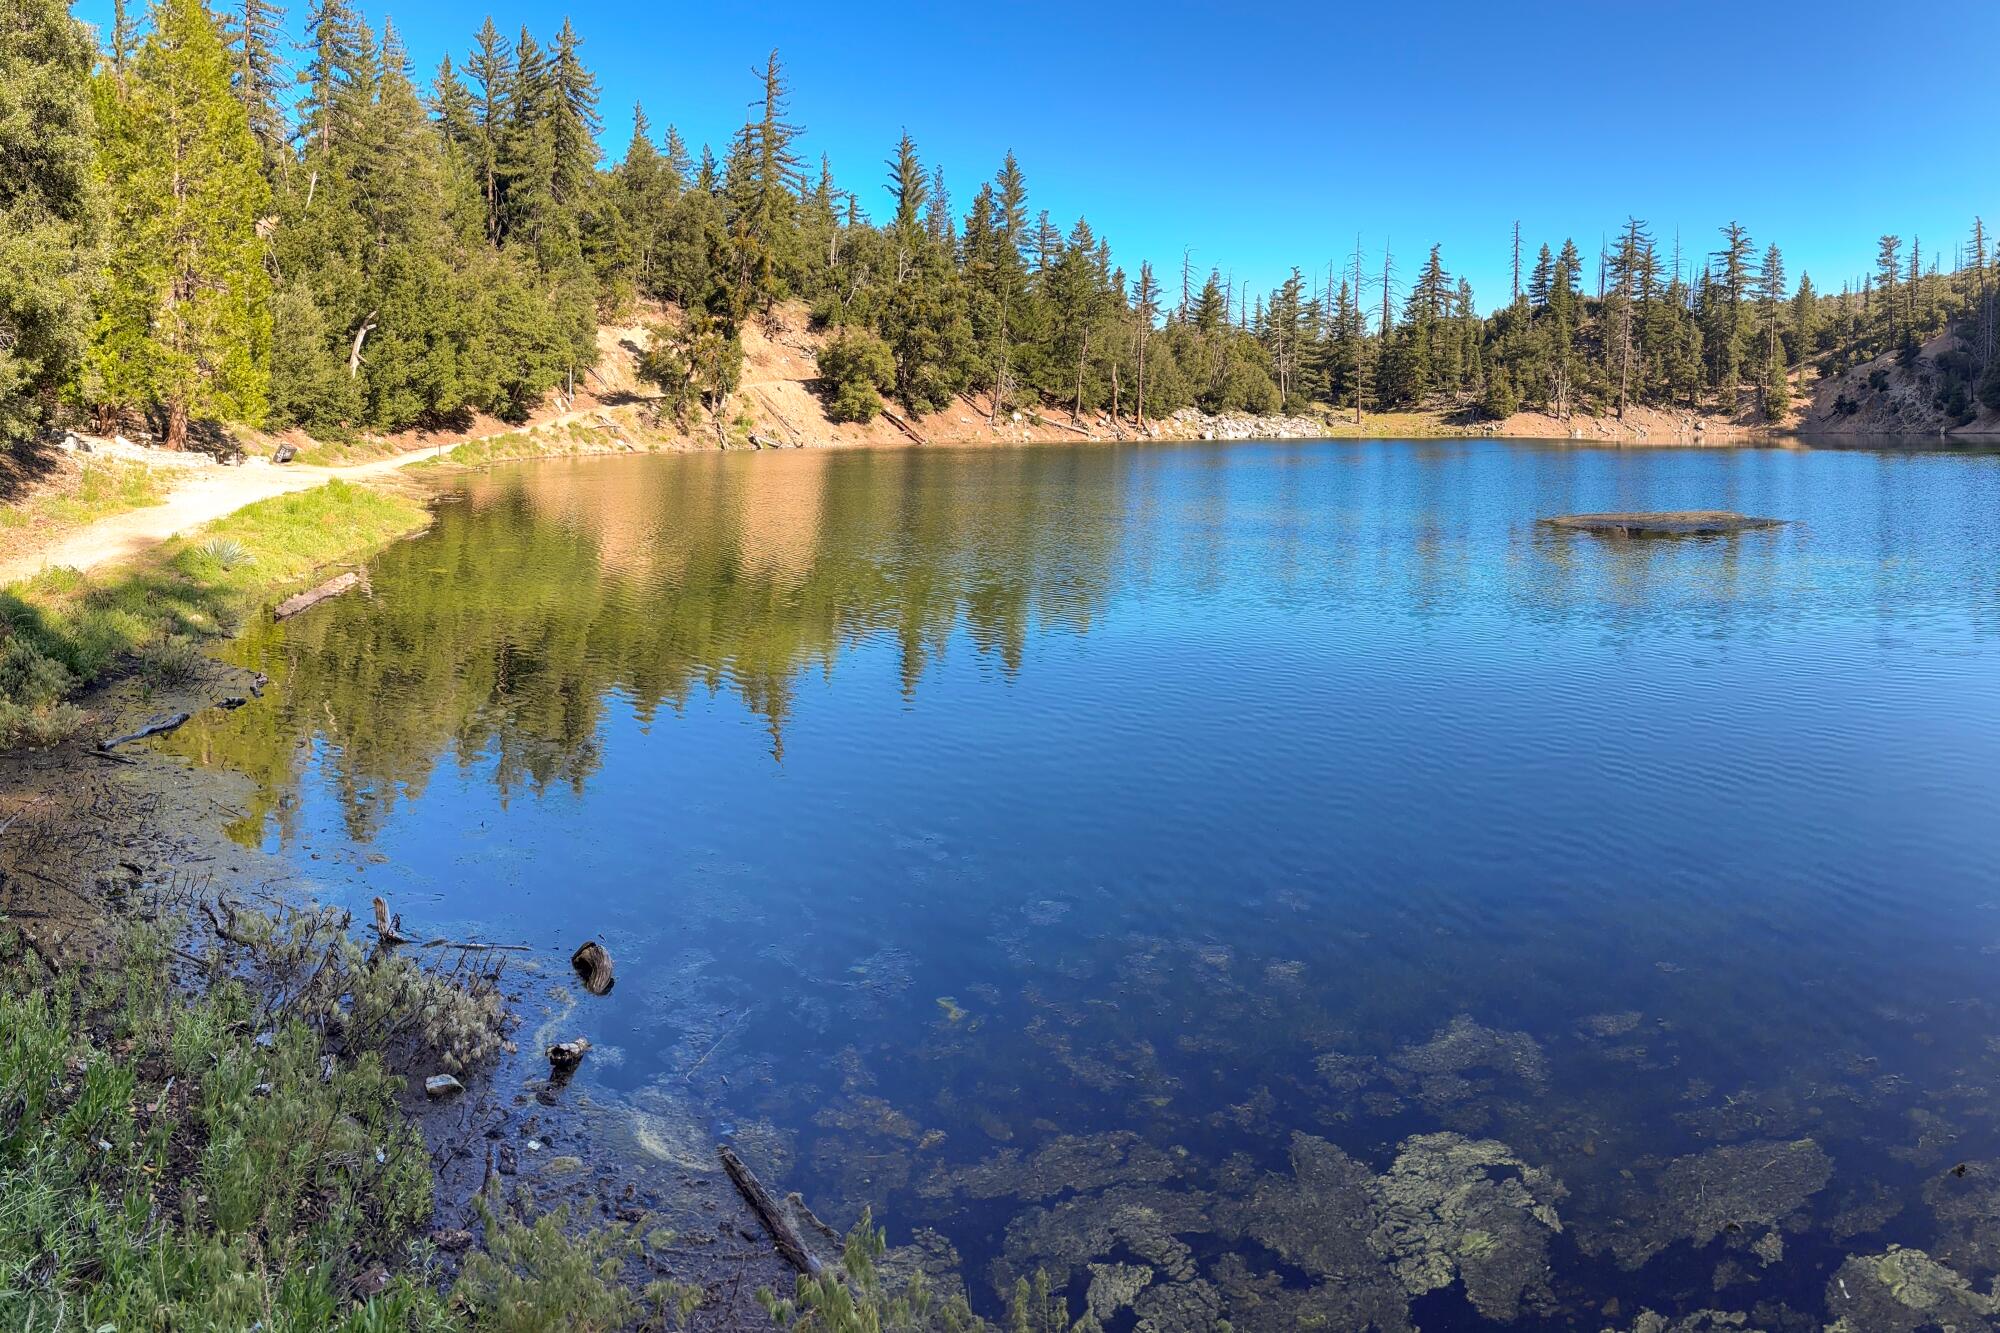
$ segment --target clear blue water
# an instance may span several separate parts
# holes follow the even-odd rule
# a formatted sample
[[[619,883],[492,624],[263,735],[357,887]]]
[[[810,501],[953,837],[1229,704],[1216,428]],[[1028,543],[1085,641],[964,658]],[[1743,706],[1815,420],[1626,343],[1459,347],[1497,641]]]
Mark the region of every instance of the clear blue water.
[[[336,902],[382,895],[424,928],[533,942],[554,974],[585,936],[611,947],[619,986],[562,1021],[600,1045],[577,1088],[630,1114],[642,1146],[699,1132],[738,1139],[761,1168],[843,1225],[871,1205],[899,1242],[930,1226],[956,1246],[976,1306],[1018,1274],[1047,1266],[1080,1308],[1097,1282],[1110,1328],[1235,1326],[1627,1327],[1640,1311],[1755,1310],[1774,1328],[1865,1314],[1847,1259],[1919,1245],[1983,1291],[2000,1269],[2000,1012],[2000,455],[1855,449],[1611,449],[1496,441],[705,455],[537,464],[456,482],[432,531],[373,562],[372,592],[248,634],[232,651],[274,676],[266,701],[186,730],[174,745],[256,776],[260,798],[238,831],[295,862]],[[1620,542],[1547,529],[1538,517],[1582,510],[1724,508],[1788,519],[1784,528],[1723,538]],[[1148,1269],[1135,1308],[1091,1262]]]

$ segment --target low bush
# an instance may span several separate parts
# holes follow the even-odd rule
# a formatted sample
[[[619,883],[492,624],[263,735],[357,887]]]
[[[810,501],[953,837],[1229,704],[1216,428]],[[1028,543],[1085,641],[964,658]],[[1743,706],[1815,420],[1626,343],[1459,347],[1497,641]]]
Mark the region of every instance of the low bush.
[[[828,400],[828,418],[838,422],[870,422],[883,410],[882,394],[894,388],[896,374],[893,353],[884,341],[867,330],[851,327],[842,330],[818,350],[817,361],[822,391]]]

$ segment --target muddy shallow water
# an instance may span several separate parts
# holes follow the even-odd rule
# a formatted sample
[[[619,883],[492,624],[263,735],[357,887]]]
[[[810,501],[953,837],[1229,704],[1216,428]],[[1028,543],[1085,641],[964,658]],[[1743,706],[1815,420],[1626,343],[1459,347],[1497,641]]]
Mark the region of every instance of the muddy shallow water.
[[[161,747],[249,775],[258,793],[234,834],[297,865],[329,899],[362,907],[377,892],[426,929],[532,943],[551,969],[589,935],[612,948],[619,981],[550,1028],[597,1043],[573,1088],[635,1152],[709,1172],[718,1138],[839,1226],[869,1206],[934,1263],[956,1258],[976,1305],[1041,1267],[1110,1327],[1644,1327],[1897,1328],[1992,1320],[2000,1253],[2000,582],[2000,456],[1855,450],[1597,450],[1517,442],[1453,441],[670,457],[539,464],[456,482],[432,531],[374,560],[369,591],[248,632],[228,653],[273,681],[251,708],[200,717]],[[1766,532],[1618,544],[1538,523],[1551,513],[1722,508],[1789,520]]]

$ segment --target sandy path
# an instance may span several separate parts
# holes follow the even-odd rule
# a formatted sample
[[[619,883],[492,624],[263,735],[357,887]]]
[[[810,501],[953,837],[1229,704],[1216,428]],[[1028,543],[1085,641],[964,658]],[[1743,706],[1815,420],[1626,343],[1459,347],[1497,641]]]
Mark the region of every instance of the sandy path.
[[[164,503],[108,516],[73,531],[42,550],[0,564],[0,587],[27,578],[49,568],[66,566],[83,571],[129,558],[169,539],[256,502],[279,495],[311,489],[335,479],[356,480],[385,474],[438,453],[434,446],[345,467],[275,465],[259,457],[237,465],[200,470],[175,485]]]

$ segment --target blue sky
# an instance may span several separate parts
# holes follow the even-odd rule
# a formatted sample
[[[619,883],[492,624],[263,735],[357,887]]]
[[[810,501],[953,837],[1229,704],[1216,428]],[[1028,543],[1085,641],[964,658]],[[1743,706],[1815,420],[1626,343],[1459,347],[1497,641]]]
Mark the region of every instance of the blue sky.
[[[1509,232],[1518,218],[1529,246],[1573,235],[1588,257],[1629,213],[1646,219],[1669,251],[1678,227],[1690,258],[1712,249],[1717,225],[1736,217],[1825,289],[1865,270],[1882,231],[1917,236],[1949,257],[1978,213],[2000,224],[2000,127],[1987,74],[2000,43],[2000,4],[1982,0],[1900,8],[1848,3],[1492,3],[1428,0],[1393,5],[1110,3],[1056,5],[872,4],[498,0],[489,8],[501,30],[551,36],[568,13],[602,82],[607,152],[622,154],[636,98],[659,130],[674,121],[691,143],[724,143],[757,91],[751,70],[775,46],[787,67],[808,155],[831,154],[837,180],[881,216],[883,159],[906,126],[928,162],[941,161],[959,212],[1011,147],[1025,169],[1031,201],[1064,225],[1085,214],[1129,270],[1148,257],[1176,289],[1182,252],[1267,288],[1294,263],[1319,273],[1361,238],[1375,270],[1387,239],[1407,276],[1433,242],[1488,307],[1507,298]],[[445,52],[462,58],[487,4],[362,0],[371,22],[393,17],[425,78]],[[74,12],[102,24],[111,4],[92,0]]]

